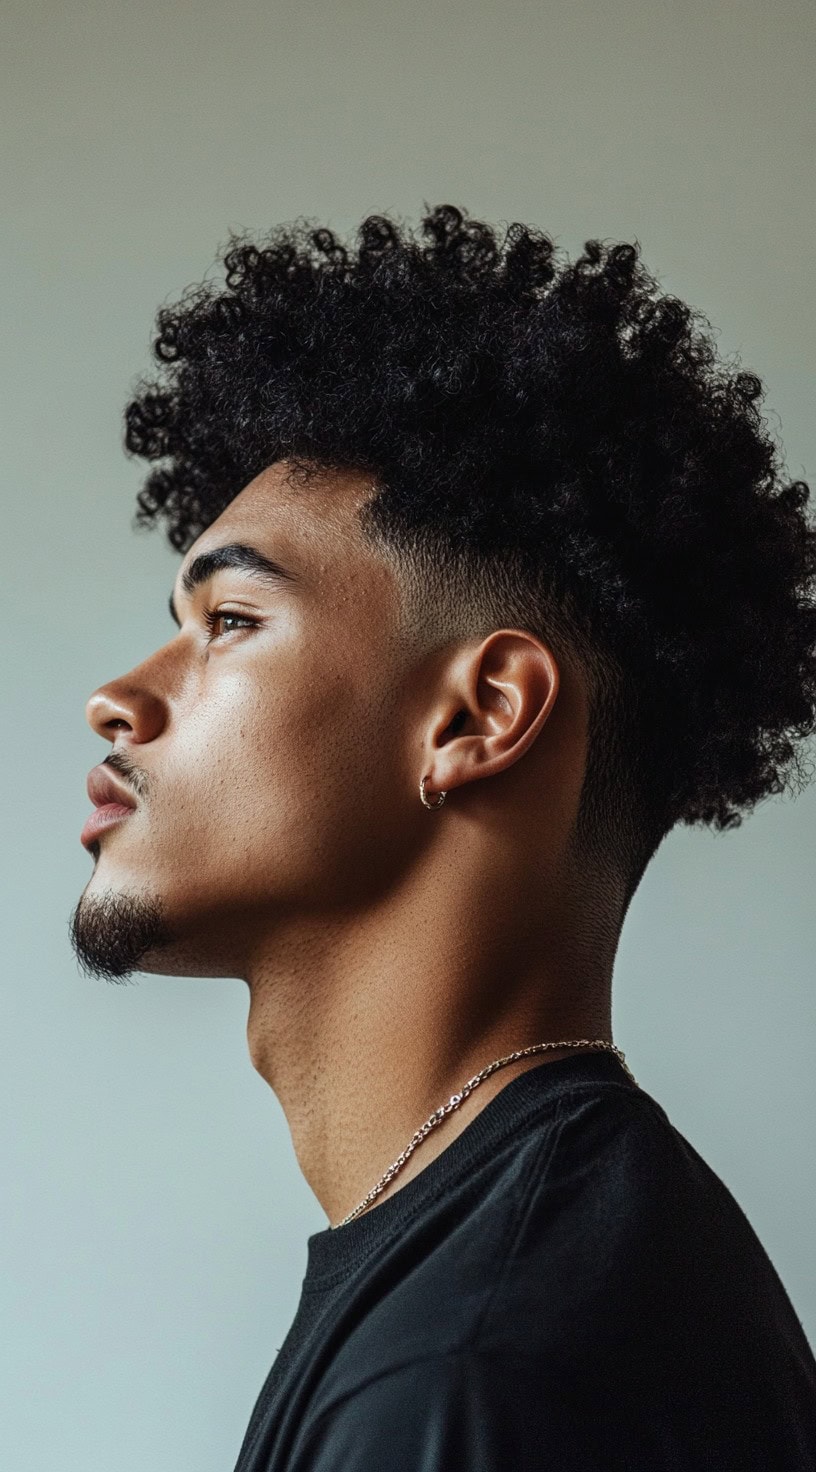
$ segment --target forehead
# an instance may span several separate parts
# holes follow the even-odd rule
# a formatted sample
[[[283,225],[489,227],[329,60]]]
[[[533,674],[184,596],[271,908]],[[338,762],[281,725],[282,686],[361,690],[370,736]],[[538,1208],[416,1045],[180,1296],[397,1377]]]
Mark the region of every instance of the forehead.
[[[186,568],[203,553],[236,542],[252,546],[273,561],[279,562],[308,590],[348,592],[351,586],[367,605],[395,593],[394,571],[363,538],[358,523],[359,508],[376,492],[373,478],[358,472],[324,472],[303,483],[288,477],[286,462],[276,462],[248,484],[198,538],[186,553],[175,582],[178,590]]]
[[[354,623],[355,629],[379,630],[394,629],[401,623],[401,598],[395,569],[362,536],[358,518],[359,509],[375,492],[373,477],[352,471],[327,471],[302,482],[288,475],[286,461],[271,465],[243,489],[187,551],[177,575],[172,603],[180,609],[184,574],[199,555],[236,542],[251,547],[292,576],[291,592],[320,615],[336,622],[337,631]]]

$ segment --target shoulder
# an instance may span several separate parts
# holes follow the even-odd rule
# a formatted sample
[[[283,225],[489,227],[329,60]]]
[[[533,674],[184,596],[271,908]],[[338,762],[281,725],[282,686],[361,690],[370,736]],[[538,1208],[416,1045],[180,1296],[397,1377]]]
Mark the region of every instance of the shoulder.
[[[529,1163],[525,1194],[518,1202],[512,1238],[497,1273],[473,1343],[494,1354],[532,1346],[543,1362],[581,1364],[583,1372],[627,1376],[636,1372],[646,1384],[656,1375],[703,1380],[715,1365],[731,1366],[739,1344],[746,1374],[764,1378],[763,1358],[776,1354],[782,1364],[808,1353],[799,1321],[770,1258],[732,1192],[647,1092],[619,1088],[574,1090],[560,1102],[556,1139]]]
[[[740,1426],[746,1431],[741,1456],[790,1436],[792,1450],[816,1418],[816,1366],[790,1302],[763,1248],[731,1193],[650,1096],[615,1086],[571,1091],[539,1127],[526,1128],[512,1153],[513,1166],[450,1213],[402,1239],[399,1271],[392,1262],[385,1291],[334,1360],[309,1428],[309,1472],[323,1472],[321,1446],[331,1447],[325,1470],[352,1472],[382,1465],[413,1472],[540,1467],[541,1437],[561,1471],[659,1466],[667,1446],[700,1455],[682,1465],[706,1467],[712,1444],[722,1448],[722,1468],[761,1467],[762,1461],[726,1460]],[[614,1461],[615,1448],[635,1448],[637,1462]]]

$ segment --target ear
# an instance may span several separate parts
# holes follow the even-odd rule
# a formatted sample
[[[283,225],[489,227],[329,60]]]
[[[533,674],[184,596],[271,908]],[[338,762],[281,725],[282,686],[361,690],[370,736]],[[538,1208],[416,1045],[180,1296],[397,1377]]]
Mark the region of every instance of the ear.
[[[553,709],[560,685],[560,673],[551,650],[531,633],[521,630],[501,630],[491,633],[478,647],[460,651],[443,672],[441,692],[426,733],[423,771],[428,774],[426,788],[429,797],[477,779],[492,776],[512,766],[532,745]]]

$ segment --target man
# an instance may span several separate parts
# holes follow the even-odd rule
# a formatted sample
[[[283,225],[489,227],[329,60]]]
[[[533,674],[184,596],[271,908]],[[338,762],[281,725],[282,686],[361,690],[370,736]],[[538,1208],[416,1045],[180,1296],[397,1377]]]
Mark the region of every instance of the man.
[[[74,946],[88,971],[114,978],[134,970],[246,979],[249,1055],[284,1107],[299,1163],[330,1224],[312,1237],[298,1312],[254,1407],[237,1472],[524,1472],[816,1468],[816,1363],[783,1284],[735,1199],[637,1081],[611,1038],[611,976],[623,920],[649,859],[676,822],[727,828],[798,769],[792,738],[812,731],[816,706],[816,530],[806,521],[807,484],[785,482],[758,409],[759,380],[718,363],[703,318],[657,288],[633,245],[589,242],[575,264],[558,263],[549,237],[517,223],[500,233],[451,206],[436,207],[415,234],[382,215],[365,219],[353,247],[303,222],[227,250],[225,284],[208,283],[158,313],[158,379],[143,385],[127,411],[127,448],[155,463],[139,499],[141,521],[162,521],[182,558],[170,606],[178,627],[162,648],[91,696],[88,719],[112,749],[88,781],[96,809],[82,836],[96,863],[73,919]]]

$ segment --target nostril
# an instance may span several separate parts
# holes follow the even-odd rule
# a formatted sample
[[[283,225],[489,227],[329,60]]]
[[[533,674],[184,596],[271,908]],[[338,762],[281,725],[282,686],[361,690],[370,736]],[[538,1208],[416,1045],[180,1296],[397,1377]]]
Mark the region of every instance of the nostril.
[[[87,703],[86,717],[93,731],[112,743],[122,731],[138,742],[150,741],[160,733],[165,721],[166,709],[162,700],[129,675],[111,683],[94,692]]]

